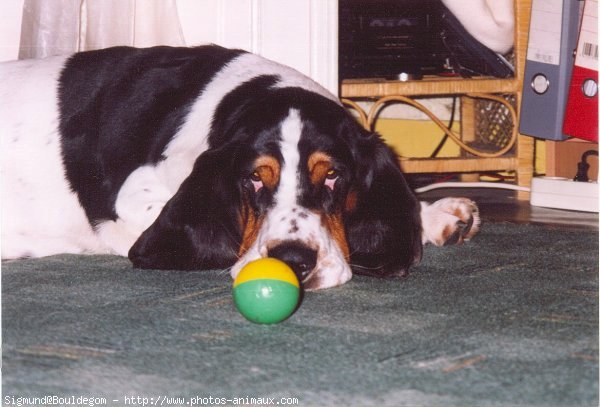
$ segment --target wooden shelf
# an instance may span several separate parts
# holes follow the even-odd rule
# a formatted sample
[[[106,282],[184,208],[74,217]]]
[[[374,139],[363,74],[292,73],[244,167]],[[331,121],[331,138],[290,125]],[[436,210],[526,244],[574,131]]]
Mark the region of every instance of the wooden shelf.
[[[401,158],[400,163],[402,170],[406,173],[451,173],[455,172],[458,173],[479,172],[513,170],[517,164],[517,157],[504,157],[482,159],[478,158],[439,158],[435,159],[423,158]]]
[[[498,94],[519,92],[520,86],[520,82],[514,78],[504,79],[485,77],[465,79],[461,78],[425,77],[424,79],[404,82],[400,81],[373,80],[359,79],[342,81],[340,92],[342,98],[377,98],[389,95],[418,96],[433,96],[456,95],[474,93],[494,93]]]
[[[521,97],[521,86],[523,79],[531,9],[531,0],[514,0],[515,20],[515,78],[502,79],[487,77],[464,78],[426,77],[420,80],[404,81],[377,79],[363,79],[343,80],[340,85],[340,96],[345,104],[357,111],[364,126],[372,131],[377,119],[377,108],[388,102],[408,103],[423,110],[413,99],[423,97],[458,95],[463,102],[460,139],[455,140],[464,150],[469,150],[468,143],[474,140],[473,103],[468,101],[472,97],[500,100],[497,95],[514,95],[515,107],[512,111],[513,126],[518,126]],[[478,172],[495,171],[515,171],[518,186],[530,187],[533,174],[533,157],[534,143],[532,138],[513,132],[514,149],[492,157],[477,150],[477,157],[463,152],[462,157],[452,158],[400,158],[402,169],[408,173],[470,173],[474,175]],[[354,100],[371,99],[375,102],[368,115]],[[519,191],[518,195],[519,199],[529,199],[529,193]],[[439,119],[429,116],[440,125]]]

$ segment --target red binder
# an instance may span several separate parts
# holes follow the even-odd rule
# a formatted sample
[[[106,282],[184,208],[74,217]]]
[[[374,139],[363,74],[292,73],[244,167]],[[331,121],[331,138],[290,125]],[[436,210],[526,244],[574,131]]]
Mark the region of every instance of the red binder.
[[[598,0],[586,0],[581,25],[574,67],[573,68],[566,108],[563,129],[564,134],[591,141],[598,141],[598,24]]]

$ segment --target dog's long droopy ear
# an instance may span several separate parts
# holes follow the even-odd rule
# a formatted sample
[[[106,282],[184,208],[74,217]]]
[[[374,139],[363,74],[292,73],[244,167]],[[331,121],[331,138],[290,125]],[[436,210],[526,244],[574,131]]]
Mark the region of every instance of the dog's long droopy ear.
[[[410,265],[421,258],[422,246],[421,239],[420,204],[406,182],[402,173],[395,152],[382,141],[379,135],[367,133],[361,130],[359,136],[355,137],[353,150],[357,164],[355,185],[356,200],[345,221],[347,238],[350,250],[350,263],[355,273],[379,276],[405,275]]]
[[[237,259],[237,253],[241,239],[238,220],[240,193],[232,170],[227,163],[232,163],[231,152],[220,150],[209,150],[198,158],[191,173],[181,185],[177,193],[169,200],[156,220],[138,239],[129,252],[129,257],[135,268],[157,269],[196,270],[223,268],[233,265]]]

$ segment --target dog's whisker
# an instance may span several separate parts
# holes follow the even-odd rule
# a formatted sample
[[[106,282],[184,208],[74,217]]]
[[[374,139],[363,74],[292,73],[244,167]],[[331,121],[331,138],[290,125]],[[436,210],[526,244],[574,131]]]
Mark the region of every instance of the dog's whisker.
[[[368,270],[380,270],[382,269],[387,266],[385,265],[370,267],[366,266],[352,263],[349,263],[349,266],[355,268],[363,269]]]

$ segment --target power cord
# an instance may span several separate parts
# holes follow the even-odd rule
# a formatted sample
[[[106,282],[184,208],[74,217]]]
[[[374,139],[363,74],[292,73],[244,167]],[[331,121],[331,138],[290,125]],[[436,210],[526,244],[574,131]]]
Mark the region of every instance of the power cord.
[[[590,166],[587,162],[587,158],[590,156],[598,156],[598,150],[587,150],[582,154],[581,161],[577,165],[578,169],[576,174],[573,180],[580,182],[589,182],[588,171]]]
[[[439,153],[445,144],[448,138],[448,134],[444,134],[443,137],[437,146],[432,153],[431,152],[430,158],[436,158]],[[448,129],[452,129],[454,123],[457,101],[457,96],[453,97],[453,98],[451,110],[451,114],[448,126]]]
[[[433,184],[414,189],[414,191],[418,194],[436,189],[447,188],[495,188],[530,192],[532,188],[499,182],[439,182]],[[587,162],[588,156],[598,156],[598,150],[589,150],[584,152],[581,158],[581,162],[578,163],[578,172],[573,181],[585,182],[589,182],[588,171],[590,166]]]
[[[415,189],[415,192],[418,194],[426,192],[431,190],[445,188],[492,188],[513,190],[530,192],[531,188],[516,185],[497,182],[441,182]]]

